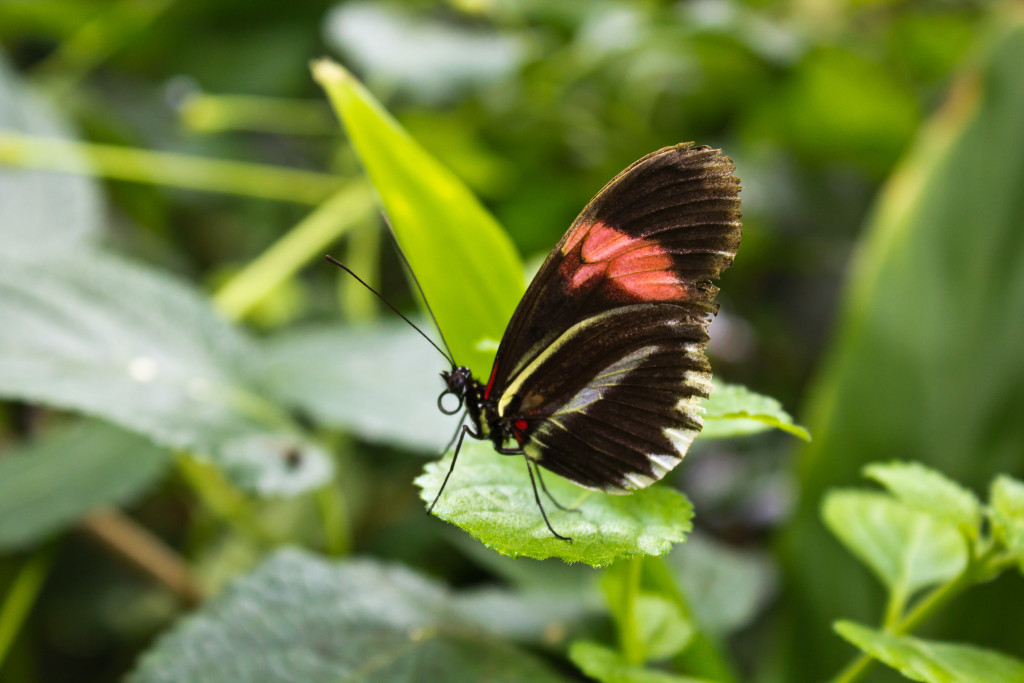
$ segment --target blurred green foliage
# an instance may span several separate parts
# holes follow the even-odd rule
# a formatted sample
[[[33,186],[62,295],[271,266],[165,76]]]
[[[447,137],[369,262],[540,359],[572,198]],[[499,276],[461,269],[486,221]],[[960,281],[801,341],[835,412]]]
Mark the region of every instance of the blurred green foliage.
[[[710,0],[682,1],[460,0],[255,2],[251,0],[0,0],[0,397],[0,541],[0,682],[115,680],[134,668],[136,680],[213,679],[256,680],[287,655],[299,680],[338,675],[357,662],[361,649],[318,639],[342,627],[412,649],[366,678],[386,681],[398,666],[449,677],[500,671],[511,680],[688,680],[816,681],[835,674],[862,649],[917,680],[940,680],[990,665],[1015,675],[1024,652],[1006,603],[1023,598],[1019,575],[1008,572],[953,603],[917,638],[834,620],[898,616],[917,588],[975,585],[969,543],[990,542],[1021,568],[1023,410],[1024,26],[1010,3]],[[735,160],[744,188],[744,242],[724,280],[710,351],[717,376],[779,398],[815,436],[796,458],[786,435],[698,441],[675,483],[695,501],[694,536],[664,559],[631,559],[612,566],[600,591],[588,568],[499,557],[423,512],[413,480],[453,427],[434,412],[444,361],[360,288],[318,259],[330,250],[408,312],[417,305],[402,264],[374,216],[361,163],[392,215],[403,198],[430,203],[433,194],[384,180],[369,148],[392,143],[342,136],[308,63],[327,54],[349,68],[423,149],[483,202],[446,225],[443,202],[420,221],[449,230],[443,240],[395,228],[428,292],[446,277],[429,259],[449,246],[472,266],[491,256],[505,286],[467,290],[465,273],[450,275],[480,313],[460,317],[452,295],[441,323],[495,337],[506,315],[487,303],[519,296],[519,258],[536,265],[603,182],[646,152],[687,139],[720,147]],[[190,573],[212,599],[138,658],[182,613],[185,598],[123,559],[134,541],[106,536],[91,511],[116,504],[172,558],[157,567]],[[870,471],[892,493],[826,491],[855,483],[867,461],[920,460],[966,485],[968,491],[925,471],[881,465]],[[733,427],[795,426],[770,398],[742,394]],[[490,211],[497,219],[499,236],[449,245]],[[225,636],[206,664],[186,657],[206,628]],[[76,410],[114,422],[166,448],[82,419]],[[958,546],[957,530],[979,514],[991,523]],[[475,338],[465,347],[479,366],[494,349]],[[374,556],[364,564],[323,559],[352,553]],[[225,663],[244,646],[253,648],[239,669]],[[253,620],[251,631],[231,631],[240,611]],[[480,253],[488,238],[502,256]],[[860,567],[829,530],[871,569]],[[356,594],[333,594],[347,580]]]

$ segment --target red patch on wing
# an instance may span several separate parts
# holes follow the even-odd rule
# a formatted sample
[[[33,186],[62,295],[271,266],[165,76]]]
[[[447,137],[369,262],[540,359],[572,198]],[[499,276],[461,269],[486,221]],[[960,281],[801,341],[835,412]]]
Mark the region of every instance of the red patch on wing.
[[[521,431],[525,431],[528,426],[528,422],[525,420],[516,420],[514,423],[515,428]]]
[[[599,221],[594,223],[582,223],[571,232],[561,250],[566,257],[562,265],[562,271],[572,289],[579,289],[606,279],[629,298],[645,301],[663,301],[687,299],[689,290],[673,271],[673,258],[654,240],[630,236]]]

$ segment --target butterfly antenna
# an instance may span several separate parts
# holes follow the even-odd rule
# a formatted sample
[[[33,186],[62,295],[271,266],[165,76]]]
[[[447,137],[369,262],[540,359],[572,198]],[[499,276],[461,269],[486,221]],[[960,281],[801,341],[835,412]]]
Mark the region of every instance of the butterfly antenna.
[[[368,284],[345,265],[330,255],[326,255],[326,260],[342,269],[350,275],[387,305],[391,310],[414,329],[448,360],[455,366],[455,362],[449,351],[448,354],[443,350],[427,335],[416,325],[403,314],[399,311],[381,294]]]
[[[392,227],[386,215],[382,214],[382,218],[387,226],[389,236],[407,271],[426,308],[431,319],[445,347],[448,351],[448,356],[454,368],[456,365],[452,352],[438,323],[427,298],[410,264],[396,238]]]

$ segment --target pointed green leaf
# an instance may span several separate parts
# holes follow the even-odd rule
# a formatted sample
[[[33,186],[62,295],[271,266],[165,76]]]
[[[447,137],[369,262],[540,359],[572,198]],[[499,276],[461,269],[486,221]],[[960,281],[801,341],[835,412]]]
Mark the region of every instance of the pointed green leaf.
[[[700,438],[724,438],[759,433],[775,428],[788,432],[806,441],[810,441],[810,434],[804,427],[794,424],[792,417],[785,411],[777,400],[751,391],[739,385],[716,383],[714,389],[710,397],[702,403],[705,409],[705,423]]]
[[[128,680],[132,683],[203,681],[210,683],[291,683],[297,681],[358,681],[362,683],[391,683],[395,681],[464,681],[557,683],[566,680],[532,655],[492,637],[486,627],[468,620],[465,612],[450,608],[454,595],[438,584],[401,567],[367,560],[330,563],[308,553],[285,549],[178,624],[141,658]]]
[[[147,440],[99,422],[86,422],[53,430],[24,445],[9,450],[0,457],[0,553],[21,549],[39,542],[73,525],[98,507],[128,503],[160,479],[170,462],[169,454]]]
[[[905,600],[919,589],[951,579],[965,569],[967,561],[967,549],[963,538],[955,526],[913,509],[885,494],[865,491],[832,491],[825,498],[822,513],[825,523],[853,554],[870,567],[891,593]]]
[[[17,154],[4,143],[4,138],[24,134],[54,138],[71,138],[68,126],[46,102],[22,83],[0,54],[0,208],[0,245],[5,249],[16,247],[39,251],[50,250],[92,240],[100,233],[104,220],[101,193],[96,180],[87,176],[7,167],[5,162],[18,163]],[[71,165],[86,168],[87,161],[73,152],[69,152]]]
[[[588,641],[576,641],[570,646],[569,659],[585,674],[600,683],[712,683],[703,679],[698,679],[628,664],[619,653],[600,644]]]
[[[843,637],[865,652],[895,669],[911,680],[926,683],[1019,683],[1024,680],[1024,662],[999,653],[971,646],[925,640],[907,636],[896,636],[880,632],[849,621],[842,621],[835,624],[834,628]]]
[[[673,543],[682,543],[691,528],[692,506],[683,494],[665,485],[656,485],[625,496],[612,495],[581,488],[547,471],[543,475],[550,492],[562,505],[580,510],[573,512],[559,510],[543,497],[550,522],[559,533],[574,538],[572,543],[556,539],[545,525],[537,506],[523,458],[498,455],[489,443],[471,441],[464,442],[455,470],[434,510],[434,515],[463,529],[489,547],[505,555],[538,558],[558,557],[567,562],[581,562],[595,566],[607,565],[619,558],[643,555],[661,555],[669,551]],[[431,502],[440,489],[452,459],[450,453],[442,459],[427,465],[422,475],[416,479],[422,501]]]
[[[994,534],[1019,560],[1020,569],[1024,573],[1024,483],[1006,475],[1002,475],[993,482],[990,495],[993,529]]]
[[[369,175],[381,199],[398,242],[416,275],[459,364],[469,366],[477,376],[488,376],[494,353],[479,349],[481,339],[500,339],[525,288],[522,264],[509,237],[463,182],[422,148],[359,82],[340,66],[326,59],[313,64],[314,77],[324,87]]]
[[[935,470],[913,462],[874,463],[864,468],[864,475],[882,484],[895,496],[911,507],[962,526],[967,529],[976,537],[979,532],[981,517],[980,502],[973,493]]]
[[[331,474],[331,463],[325,452],[296,431],[283,409],[265,399],[264,391],[253,381],[251,366],[258,360],[250,341],[220,318],[200,296],[176,280],[98,251],[75,250],[39,256],[0,252],[0,396],[88,413],[145,435],[159,444],[208,456],[241,485],[264,494],[293,494],[322,484]]]

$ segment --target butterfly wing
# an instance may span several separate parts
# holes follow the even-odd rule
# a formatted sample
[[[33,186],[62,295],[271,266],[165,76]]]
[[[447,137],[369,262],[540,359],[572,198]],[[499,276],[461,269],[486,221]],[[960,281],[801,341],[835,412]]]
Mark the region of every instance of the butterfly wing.
[[[618,175],[590,202],[546,260],[517,309],[502,340],[485,393],[500,417],[509,420],[528,455],[547,468],[586,487],[618,493],[645,486],[660,478],[680,461],[703,424],[697,400],[710,394],[710,368],[704,353],[709,315],[716,310],[714,280],[731,264],[740,240],[739,183],[730,160],[710,148],[680,145],[649,154]]]
[[[502,339],[488,384],[488,397],[496,387],[507,386],[523,368],[574,324],[612,308],[641,303],[671,302],[698,315],[714,312],[717,289],[711,284],[732,261],[740,240],[739,184],[732,162],[714,149],[686,144],[665,148],[642,158],[615,177],[592,199],[542,265],[517,308]]]
[[[680,461],[704,423],[696,399],[710,393],[711,371],[702,349],[706,341],[706,322],[680,307],[667,304],[645,304],[617,308],[581,321],[563,334],[520,373],[516,381],[503,392],[497,407],[499,416],[511,419],[527,455],[547,468],[585,487],[619,493],[645,486],[660,478]]]

